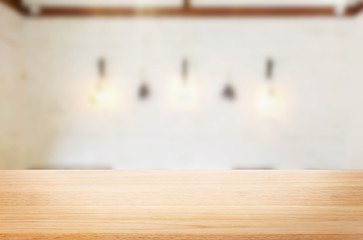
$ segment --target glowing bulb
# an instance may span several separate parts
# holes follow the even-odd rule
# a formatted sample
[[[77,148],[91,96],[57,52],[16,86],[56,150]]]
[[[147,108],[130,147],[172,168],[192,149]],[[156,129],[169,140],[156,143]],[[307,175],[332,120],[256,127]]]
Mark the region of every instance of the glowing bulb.
[[[175,107],[176,107],[187,110],[191,110],[196,108],[198,104],[199,98],[199,91],[197,82],[192,79],[188,79],[188,81],[184,81],[180,78],[174,77],[170,82],[170,84],[168,88],[167,94],[171,104]]]
[[[101,84],[99,84],[96,88],[93,94],[92,99],[93,103],[97,105],[101,105],[105,103],[106,102],[108,97],[106,92],[105,91],[105,87]]]
[[[268,86],[264,91],[261,96],[259,104],[259,106],[261,113],[265,114],[270,113],[276,109],[277,102],[277,98],[275,89],[271,86]]]
[[[183,101],[187,102],[191,101],[194,97],[195,93],[195,87],[193,81],[190,79],[189,74],[189,63],[187,59],[184,59],[182,65],[182,78],[180,83],[179,90],[180,99]]]
[[[171,92],[169,90],[171,103],[179,107],[184,108],[188,110],[193,110],[197,107],[198,101],[199,90],[198,85],[198,81],[189,76],[188,71],[188,62],[185,58],[182,64],[182,72],[181,77],[174,77],[170,83]]]
[[[180,89],[180,95],[182,99],[187,99],[193,96],[194,90],[191,85],[192,84],[189,84],[185,82],[181,84]]]
[[[273,88],[268,88],[261,102],[263,107],[267,109],[273,109],[276,103],[276,99],[275,92]]]
[[[176,95],[180,104],[186,106],[191,107],[195,105],[197,100],[197,91],[196,82],[195,82],[190,79],[186,80],[178,84]]]
[[[114,93],[113,95],[112,89],[108,82],[104,80],[100,81],[99,81],[96,86],[91,95],[91,102],[96,108],[100,108],[105,109],[109,107],[115,102],[113,98]]]

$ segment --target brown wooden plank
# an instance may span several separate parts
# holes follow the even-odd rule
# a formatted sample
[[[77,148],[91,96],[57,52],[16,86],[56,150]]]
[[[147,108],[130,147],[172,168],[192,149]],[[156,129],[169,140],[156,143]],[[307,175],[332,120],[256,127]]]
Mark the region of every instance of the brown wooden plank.
[[[323,16],[327,17],[335,16],[335,12],[333,7],[190,7],[190,2],[187,0],[182,8],[165,7],[145,8],[139,8],[125,7],[117,8],[99,7],[95,8],[89,7],[43,7],[41,13],[36,17],[316,17]]]
[[[25,15],[27,12],[25,8],[23,6],[21,2],[21,0],[0,0],[0,3],[2,3],[6,5],[23,15]]]
[[[183,4],[184,10],[187,10],[191,8],[191,0],[183,0]]]
[[[32,17],[332,17],[336,16],[334,7],[308,7],[304,6],[286,7],[230,7],[192,7],[191,0],[183,0],[183,7],[156,7],[144,8],[122,7],[60,7],[62,6],[55,7],[45,6],[41,8],[41,13]],[[21,4],[21,0],[0,0],[3,3],[9,6],[18,12],[26,16],[31,16],[28,10]],[[349,17],[358,15],[359,13],[363,11],[363,1],[355,5],[348,6],[345,15]]]
[[[0,171],[0,239],[15,240],[35,239],[42,240],[68,240],[72,239],[85,240],[103,239],[108,240],[123,239],[146,240],[220,240],[224,239],[237,240],[243,239],[258,240],[363,240],[363,171]]]
[[[348,16],[355,16],[362,12],[363,10],[363,2],[359,2],[361,3],[358,3],[354,5],[348,6],[345,12],[345,15]]]

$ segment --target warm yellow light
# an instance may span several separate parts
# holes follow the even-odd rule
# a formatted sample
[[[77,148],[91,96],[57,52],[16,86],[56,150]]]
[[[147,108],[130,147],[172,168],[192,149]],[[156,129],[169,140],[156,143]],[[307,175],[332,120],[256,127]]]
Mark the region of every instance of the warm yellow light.
[[[192,108],[196,107],[197,101],[197,88],[196,84],[193,80],[189,79],[188,80],[180,81],[177,84],[175,94],[176,99],[175,99],[179,106],[188,108]]]
[[[100,83],[100,85],[96,87],[92,97],[92,102],[96,105],[100,105],[104,104],[107,100],[107,95],[103,86]]]
[[[166,89],[166,93],[168,104],[169,104],[173,107],[174,107],[187,110],[192,110],[196,109],[198,105],[198,101],[199,89],[197,83],[198,82],[193,79],[189,78],[188,81],[184,81],[180,78],[176,77],[171,77],[171,79],[167,88]]]
[[[270,114],[276,111],[277,105],[277,97],[276,90],[271,86],[267,86],[261,94],[259,102],[259,109],[262,114]]]
[[[263,108],[268,109],[273,109],[275,107],[276,103],[276,99],[275,92],[273,88],[269,88],[264,95],[264,96],[261,103]]]
[[[93,106],[97,109],[101,110],[105,110],[115,106],[116,102],[115,94],[114,93],[113,89],[108,81],[104,80],[98,82],[93,91],[91,94],[91,102]]]
[[[180,99],[184,100],[185,101],[191,100],[195,94],[195,86],[194,86],[190,83],[189,83],[184,82],[179,85],[179,95]]]

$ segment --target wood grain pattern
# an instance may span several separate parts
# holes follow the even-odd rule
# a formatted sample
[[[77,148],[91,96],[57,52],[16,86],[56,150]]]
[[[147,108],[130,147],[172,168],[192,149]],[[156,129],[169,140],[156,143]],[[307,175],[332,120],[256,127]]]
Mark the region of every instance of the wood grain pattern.
[[[146,240],[230,240],[358,240],[363,239],[363,171],[0,171],[0,239],[37,240],[55,239],[60,240],[92,240],[96,239],[111,240],[119,239]]]

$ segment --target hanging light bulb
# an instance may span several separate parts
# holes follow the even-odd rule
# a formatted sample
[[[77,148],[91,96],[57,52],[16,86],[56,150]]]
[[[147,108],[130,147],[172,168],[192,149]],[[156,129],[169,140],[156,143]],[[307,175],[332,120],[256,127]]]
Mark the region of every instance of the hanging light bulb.
[[[274,62],[271,58],[267,60],[266,69],[266,77],[267,83],[262,93],[259,104],[260,105],[260,109],[263,113],[267,113],[272,111],[275,109],[277,102],[277,97],[275,88],[272,80],[273,76]]]
[[[264,91],[263,96],[261,99],[261,107],[266,110],[271,110],[275,107],[276,103],[276,98],[275,89],[271,86],[267,86],[265,90]]]
[[[111,89],[107,80],[106,79],[106,71],[105,60],[101,58],[98,63],[99,77],[99,78],[93,91],[91,97],[91,103],[95,106],[99,108],[105,108],[111,104]]]
[[[189,72],[189,62],[186,58],[181,61],[181,74],[172,78],[170,82],[170,91],[167,91],[170,93],[169,97],[171,104],[178,107],[178,108],[182,108],[186,110],[196,110],[198,106],[199,100],[198,82],[194,79],[190,77]]]
[[[180,91],[182,99],[183,98],[187,98],[191,96],[192,94],[192,89],[190,85],[189,78],[189,67],[188,60],[186,59],[184,59],[182,63],[182,79]]]
[[[179,92],[181,100],[185,103],[194,101],[195,96],[195,92],[196,90],[193,82],[189,75],[189,63],[187,59],[184,59],[182,63],[182,77],[179,88]]]
[[[102,80],[97,83],[97,84],[91,99],[93,103],[93,104],[98,105],[103,105],[107,102],[108,96],[106,92],[106,87]]]

